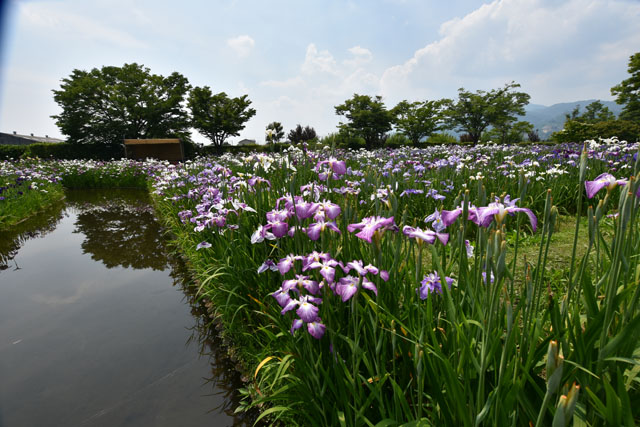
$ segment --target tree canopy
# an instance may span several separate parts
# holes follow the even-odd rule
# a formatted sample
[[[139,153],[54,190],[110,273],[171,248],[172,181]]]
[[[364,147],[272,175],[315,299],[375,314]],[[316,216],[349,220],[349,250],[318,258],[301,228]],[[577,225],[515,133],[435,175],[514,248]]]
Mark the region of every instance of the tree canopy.
[[[427,137],[441,128],[443,119],[442,110],[446,100],[415,102],[410,103],[404,99],[394,107],[391,111],[394,117],[394,123],[399,131],[412,141],[414,145],[419,143],[422,139]]]
[[[334,107],[337,115],[343,116],[347,119],[346,123],[340,123],[339,127],[350,135],[364,139],[367,149],[373,148],[381,143],[386,132],[390,131],[393,118],[393,114],[387,110],[380,96],[371,97],[367,95],[362,95],[354,94],[352,98],[345,101],[345,103]]]
[[[611,88],[611,94],[616,96],[616,103],[624,106],[618,119],[635,122],[640,124],[640,51],[631,56],[629,62],[628,71],[631,76],[623,81],[619,84]]]
[[[63,134],[67,135],[69,143],[119,145],[124,138],[145,138],[188,137],[189,120],[187,113],[181,106],[190,87],[187,78],[176,72],[166,77],[150,73],[149,69],[132,62],[121,67],[107,66],[86,71],[75,69],[69,77],[62,79],[60,90],[53,90],[55,102],[63,109],[60,114],[52,116]]]
[[[284,136],[284,132],[282,124],[279,122],[275,121],[267,125],[266,129],[267,133],[267,138],[268,142],[273,142],[275,143],[280,141]]]
[[[317,137],[316,130],[312,127],[308,126],[302,127],[299,123],[295,128],[290,131],[287,136],[290,141],[295,144],[305,141],[311,140]]]
[[[220,147],[226,140],[229,136],[238,136],[244,128],[247,121],[256,114],[256,110],[249,107],[251,102],[246,95],[230,99],[224,91],[214,95],[208,86],[201,87],[196,87],[192,89],[188,99],[188,105],[191,112],[191,125],[213,142],[214,146]]]
[[[572,120],[584,123],[590,123],[592,124],[605,121],[615,120],[615,116],[608,107],[604,106],[601,101],[598,100],[591,103],[585,107],[585,111],[580,115],[580,107],[578,104],[571,113],[565,115],[566,121]]]
[[[455,103],[451,101],[447,103],[448,107],[445,112],[450,127],[454,128],[459,131],[467,132],[474,144],[479,141],[484,131],[490,126],[506,129],[517,120],[517,116],[524,115],[524,106],[528,104],[530,96],[523,92],[513,91],[521,85],[512,82],[499,89],[493,89],[488,92],[480,90],[472,93],[461,87],[458,91],[458,99]]]

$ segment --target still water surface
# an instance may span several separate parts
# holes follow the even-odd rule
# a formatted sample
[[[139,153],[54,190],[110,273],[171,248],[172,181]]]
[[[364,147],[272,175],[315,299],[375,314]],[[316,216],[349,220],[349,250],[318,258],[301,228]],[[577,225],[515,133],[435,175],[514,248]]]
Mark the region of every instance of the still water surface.
[[[0,236],[0,427],[27,426],[220,426],[244,425],[249,421],[233,417],[238,377],[222,354],[212,350],[212,339],[200,326],[205,322],[192,298],[185,295],[178,265],[166,255],[161,231],[155,221],[145,192],[128,191],[114,192],[69,191],[65,202]]]

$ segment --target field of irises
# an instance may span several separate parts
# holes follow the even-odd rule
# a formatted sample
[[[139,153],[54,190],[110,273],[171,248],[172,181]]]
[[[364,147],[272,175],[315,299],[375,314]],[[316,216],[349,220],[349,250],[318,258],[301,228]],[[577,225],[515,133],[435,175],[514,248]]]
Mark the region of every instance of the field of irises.
[[[636,220],[640,198],[638,145],[613,140],[551,146],[441,146],[372,151],[308,150],[293,148],[282,154],[255,154],[202,158],[179,165],[119,161],[87,168],[106,177],[133,176],[150,187],[158,215],[170,232],[176,247],[188,261],[202,298],[212,310],[215,324],[233,344],[235,353],[248,378],[242,410],[260,407],[262,420],[290,425],[556,425],[633,425],[640,417],[640,282],[640,229]],[[30,165],[7,162],[0,169],[2,179],[33,169],[66,185],[82,185],[83,164],[41,163]],[[551,268],[556,233],[561,217],[566,225],[569,215],[575,226],[568,262],[561,268]]]

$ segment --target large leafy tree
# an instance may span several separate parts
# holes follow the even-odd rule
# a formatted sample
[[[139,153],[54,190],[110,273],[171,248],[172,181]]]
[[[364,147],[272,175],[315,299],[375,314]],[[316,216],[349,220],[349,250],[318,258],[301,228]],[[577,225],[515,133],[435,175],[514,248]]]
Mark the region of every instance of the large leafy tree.
[[[267,133],[268,142],[279,142],[284,136],[284,132],[282,124],[279,122],[275,121],[267,125],[266,129]]]
[[[246,122],[256,114],[256,110],[249,107],[251,102],[246,95],[234,98],[230,98],[223,92],[214,95],[208,86],[193,88],[189,94],[188,105],[191,112],[191,122],[193,127],[213,142],[214,146],[219,147],[231,136],[238,136],[245,126]]]
[[[336,106],[335,111],[337,115],[343,116],[347,119],[346,123],[340,123],[339,127],[344,131],[350,135],[364,139],[367,150],[381,144],[384,136],[391,128],[391,124],[393,119],[393,115],[385,106],[380,96],[371,97],[367,95],[362,95],[354,94],[354,96],[343,104]]]
[[[565,114],[566,121],[572,120],[584,123],[589,123],[594,124],[599,122],[615,120],[615,116],[608,107],[604,106],[601,101],[597,100],[586,106],[584,113],[580,114],[580,107],[578,104],[571,113]]]
[[[616,97],[616,103],[624,106],[619,118],[623,120],[631,121],[636,123],[640,123],[640,51],[631,56],[629,62],[628,71],[631,76],[612,88],[610,93]]]
[[[316,130],[312,127],[308,126],[302,127],[299,123],[295,128],[290,131],[287,136],[290,141],[295,144],[305,141],[311,140],[317,137]]]
[[[479,90],[474,93],[467,91],[463,88],[458,89],[458,102],[448,102],[448,107],[445,113],[448,119],[449,126],[459,131],[467,132],[474,144],[479,141],[484,131],[490,126],[505,129],[517,120],[517,116],[524,115],[524,106],[528,104],[530,96],[523,92],[514,91],[521,86],[514,81],[499,89],[494,89],[488,92]]]
[[[187,79],[176,71],[167,77],[150,73],[149,69],[135,63],[120,66],[106,66],[88,71],[75,69],[69,77],[62,79],[60,90],[53,90],[55,100],[63,110],[60,114],[52,116],[63,134],[67,135],[69,143],[120,145],[124,138],[145,138],[188,137],[189,119],[182,105],[190,86]]]
[[[391,111],[394,117],[394,123],[397,129],[412,141],[414,145],[418,144],[422,139],[427,137],[441,128],[442,124],[443,114],[442,113],[446,100],[416,102],[410,103],[404,99],[394,107]]]

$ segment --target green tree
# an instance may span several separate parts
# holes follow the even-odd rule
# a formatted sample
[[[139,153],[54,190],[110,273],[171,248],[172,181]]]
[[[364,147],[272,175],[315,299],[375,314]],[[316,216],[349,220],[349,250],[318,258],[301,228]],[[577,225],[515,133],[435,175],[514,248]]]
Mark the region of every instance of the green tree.
[[[284,132],[282,124],[279,122],[274,121],[266,126],[267,134],[267,138],[268,142],[278,143],[284,136]]]
[[[482,141],[491,141],[503,144],[512,144],[522,142],[525,134],[528,134],[534,130],[534,126],[530,122],[524,121],[517,121],[517,122],[504,125],[497,127],[493,127],[482,135]]]
[[[488,92],[480,90],[472,93],[461,87],[458,91],[458,99],[455,103],[451,101],[447,103],[448,107],[445,112],[450,127],[460,131],[467,132],[475,145],[479,141],[484,131],[490,126],[498,128],[503,128],[516,121],[518,115],[524,115],[524,106],[528,104],[530,96],[523,92],[513,91],[521,85],[512,82],[499,89],[494,89]]]
[[[391,111],[394,117],[394,123],[397,129],[406,136],[416,146],[422,139],[426,138],[441,128],[443,116],[442,112],[443,108],[447,101],[445,100],[416,102],[410,103],[404,99],[394,107]]]
[[[190,86],[187,79],[176,71],[167,77],[150,73],[149,69],[132,62],[121,67],[107,66],[86,71],[75,69],[69,77],[62,79],[60,90],[53,90],[55,102],[63,109],[60,114],[52,116],[63,134],[67,135],[69,143],[82,144],[104,144],[112,146],[121,145],[124,138],[162,138],[171,137],[188,138],[189,118],[182,105]]]
[[[589,123],[593,124],[598,122],[615,120],[615,116],[608,107],[604,106],[601,101],[597,100],[586,106],[584,113],[580,114],[580,105],[578,105],[569,113],[565,114],[565,120],[568,121],[572,120],[584,123]]]
[[[309,126],[305,126],[304,129],[299,123],[295,128],[290,131],[287,136],[289,141],[290,141],[294,144],[296,144],[304,141],[308,141],[316,138],[317,136],[316,132],[314,128]]]
[[[611,94],[616,96],[616,103],[624,106],[619,118],[621,120],[631,121],[636,123],[640,123],[640,51],[631,56],[629,61],[628,70],[630,77],[624,80],[619,84],[611,88]]]
[[[390,130],[393,117],[392,113],[387,110],[380,96],[371,97],[367,95],[362,95],[354,94],[354,96],[343,104],[334,107],[337,115],[344,116],[347,120],[346,124],[341,122],[338,127],[352,137],[361,138],[365,141],[366,148],[370,149],[381,144],[384,140],[384,134]]]
[[[193,127],[213,142],[214,146],[219,147],[231,136],[238,136],[245,127],[245,123],[256,114],[256,110],[249,107],[251,102],[246,95],[230,99],[225,92],[213,94],[208,86],[193,88],[189,94],[188,105],[191,112],[191,122]]]

